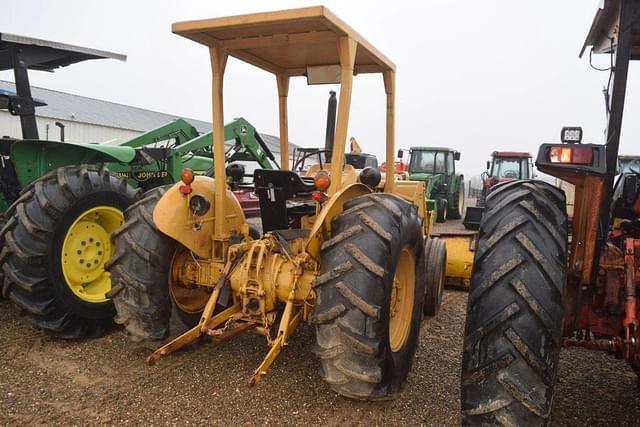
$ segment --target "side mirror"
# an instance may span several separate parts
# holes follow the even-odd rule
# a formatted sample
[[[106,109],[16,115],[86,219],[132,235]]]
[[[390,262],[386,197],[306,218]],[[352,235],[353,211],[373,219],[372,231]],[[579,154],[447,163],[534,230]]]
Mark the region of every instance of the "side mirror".
[[[454,160],[460,160],[461,154],[461,153],[457,151],[455,152],[454,153]]]
[[[486,170],[489,171],[491,166],[491,162],[489,161],[487,161],[486,164]]]
[[[400,148],[397,152],[397,158],[402,159],[403,155],[403,150],[401,149]]]

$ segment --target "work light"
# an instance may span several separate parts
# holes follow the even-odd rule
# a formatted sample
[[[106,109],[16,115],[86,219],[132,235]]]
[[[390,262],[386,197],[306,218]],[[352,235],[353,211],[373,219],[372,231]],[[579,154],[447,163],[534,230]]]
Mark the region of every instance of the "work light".
[[[564,143],[573,144],[575,143],[580,144],[582,140],[583,131],[581,127],[563,127],[561,131],[561,141]]]

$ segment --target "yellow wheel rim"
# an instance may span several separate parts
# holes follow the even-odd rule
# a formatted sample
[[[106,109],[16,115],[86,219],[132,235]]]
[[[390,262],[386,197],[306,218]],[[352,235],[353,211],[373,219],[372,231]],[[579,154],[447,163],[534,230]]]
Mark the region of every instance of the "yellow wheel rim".
[[[465,196],[463,191],[461,191],[459,195],[459,205],[458,203],[459,209],[459,213],[460,211],[461,215],[464,209]]]
[[[190,314],[198,314],[202,312],[211,295],[208,288],[183,283],[179,279],[181,271],[186,266],[192,264],[187,262],[192,256],[190,252],[184,247],[179,247],[176,251],[173,257],[170,269],[169,280],[169,288],[171,297],[178,308],[183,312]]]
[[[415,287],[415,259],[412,250],[408,248],[404,248],[401,252],[396,266],[391,295],[390,308],[389,333],[389,338],[391,350],[396,353],[401,350],[405,344],[410,334],[413,314]]]
[[[124,218],[122,211],[116,208],[107,206],[100,206],[88,210],[81,214],[68,229],[63,243],[61,261],[63,275],[68,286],[75,295],[84,301],[91,303],[101,303],[107,301],[106,293],[111,289],[111,281],[110,274],[104,270],[104,264],[111,256],[114,249],[110,239],[111,234],[123,224]]]

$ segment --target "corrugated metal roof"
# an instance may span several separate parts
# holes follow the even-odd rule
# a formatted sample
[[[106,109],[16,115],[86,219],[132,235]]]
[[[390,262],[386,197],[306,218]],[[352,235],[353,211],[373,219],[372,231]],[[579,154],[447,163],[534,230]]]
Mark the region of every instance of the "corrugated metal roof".
[[[189,122],[201,133],[209,132],[212,128],[211,123],[193,119],[181,117],[145,109],[63,92],[32,86],[31,88],[33,97],[43,100],[48,105],[36,108],[36,116],[78,122],[142,132],[156,128],[178,118],[182,118]],[[279,138],[268,134],[260,133],[264,141],[274,153],[279,153]],[[0,79],[0,89],[15,92],[15,83]],[[291,153],[296,145],[290,142],[289,146]]]

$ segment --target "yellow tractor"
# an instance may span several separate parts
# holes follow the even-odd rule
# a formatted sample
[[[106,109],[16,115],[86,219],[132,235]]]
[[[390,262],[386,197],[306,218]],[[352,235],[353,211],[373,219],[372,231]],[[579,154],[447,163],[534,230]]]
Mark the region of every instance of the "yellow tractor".
[[[396,392],[408,374],[417,344],[425,298],[439,303],[437,286],[443,284],[444,267],[427,264],[445,263],[443,256],[425,258],[429,221],[425,221],[424,183],[389,179],[382,183],[380,172],[366,168],[360,172],[344,162],[353,75],[368,73],[381,74],[386,96],[386,161],[394,164],[394,127],[395,65],[357,33],[323,6],[175,23],[173,32],[209,47],[212,75],[214,178],[196,176],[188,169],[183,170],[181,182],[171,187],[153,190],[125,212],[125,224],[115,235],[116,253],[107,265],[111,275],[118,322],[136,339],[165,339],[173,312],[192,328],[159,348],[147,359],[150,364],[206,335],[215,343],[250,330],[265,337],[269,350],[249,380],[249,386],[260,381],[302,320],[315,324],[317,345],[314,350],[321,362],[321,375],[337,393],[354,398],[367,399],[384,398]],[[256,170],[254,175],[264,235],[253,241],[241,207],[226,184],[224,163],[223,76],[229,55],[273,74],[277,83],[282,170]],[[337,118],[330,162],[312,175],[303,177],[289,170],[287,99],[290,77],[305,76],[309,84],[340,83]],[[431,271],[441,271],[440,277],[426,277]]]

